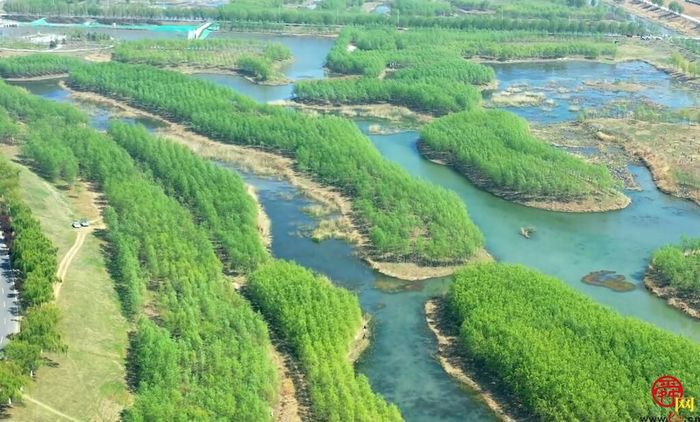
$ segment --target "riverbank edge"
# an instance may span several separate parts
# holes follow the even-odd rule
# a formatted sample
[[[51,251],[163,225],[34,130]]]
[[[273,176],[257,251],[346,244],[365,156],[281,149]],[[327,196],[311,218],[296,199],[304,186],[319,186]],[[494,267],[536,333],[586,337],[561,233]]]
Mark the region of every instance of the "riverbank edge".
[[[516,194],[512,194],[492,188],[487,184],[478,180],[451,160],[447,160],[442,155],[432,150],[421,140],[419,140],[417,146],[420,153],[424,158],[434,163],[450,167],[465,177],[475,186],[481,189],[505,200],[525,206],[549,211],[573,213],[587,213],[617,211],[625,208],[631,204],[631,198],[619,192],[615,197],[607,198],[602,202],[597,198],[589,198],[585,200],[563,202],[548,200],[522,199]]]
[[[475,393],[496,416],[500,420],[507,422],[513,422],[517,420],[514,414],[506,411],[507,397],[496,396],[489,386],[494,384],[485,379],[477,381],[477,370],[465,361],[464,357],[458,350],[458,337],[449,331],[447,314],[447,303],[445,297],[434,297],[426,302],[424,306],[425,319],[429,329],[436,338],[437,346],[436,357],[445,372]]]
[[[700,298],[695,299],[684,297],[680,294],[676,288],[671,287],[665,282],[662,279],[655,269],[650,265],[644,278],[644,285],[649,292],[660,298],[665,299],[668,305],[679,310],[693,318],[700,319]]]
[[[367,251],[366,246],[369,242],[366,236],[359,232],[354,221],[351,199],[347,198],[331,188],[320,184],[295,170],[292,159],[258,149],[238,145],[221,143],[195,133],[183,125],[168,120],[157,115],[131,106],[123,102],[91,92],[78,91],[68,86],[64,80],[58,84],[77,99],[105,104],[124,111],[131,115],[142,116],[166,124],[167,130],[161,131],[160,135],[178,141],[189,148],[195,153],[206,158],[244,166],[245,169],[257,175],[268,176],[272,175],[283,178],[313,200],[337,208],[341,218],[346,219],[349,229],[344,238],[357,240],[355,244],[359,257],[380,273],[407,281],[417,281],[450,275],[458,268],[468,263],[491,258],[484,248],[478,249],[473,255],[454,265],[424,266],[414,262],[389,262],[374,260]],[[209,148],[215,151],[209,153],[201,150]],[[250,162],[256,159],[259,163]]]
[[[291,107],[308,112],[312,112],[326,114],[336,114],[347,118],[376,119],[384,121],[403,123],[407,123],[409,128],[417,128],[422,124],[429,123],[435,118],[428,114],[413,111],[406,107],[394,105],[386,103],[349,105],[345,104],[318,104],[298,102],[292,99],[285,100],[274,100],[266,104],[287,107]]]

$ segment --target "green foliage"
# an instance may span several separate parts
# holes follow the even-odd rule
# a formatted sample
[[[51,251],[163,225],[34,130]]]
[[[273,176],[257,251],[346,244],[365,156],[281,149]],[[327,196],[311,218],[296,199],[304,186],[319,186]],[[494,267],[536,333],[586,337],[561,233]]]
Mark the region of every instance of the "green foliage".
[[[684,12],[684,8],[679,2],[674,0],[675,1],[671,1],[668,7],[669,9],[670,10],[678,14],[682,14]]]
[[[27,140],[22,146],[22,151],[24,155],[32,159],[36,166],[38,171],[50,181],[55,182],[61,179],[71,185],[74,183],[78,175],[78,162],[70,149],[53,136],[53,127],[44,125],[45,126],[38,126],[31,128],[30,135]]]
[[[498,381],[497,387],[513,394],[536,419],[560,421],[583,420],[610,420],[610,414],[621,420],[632,420],[644,415],[661,415],[664,410],[656,405],[648,394],[654,379],[670,373],[682,381],[686,397],[697,397],[700,392],[700,345],[640,321],[622,316],[596,303],[558,280],[521,266],[491,263],[468,267],[456,273],[448,298],[452,316],[461,327],[459,336],[461,345],[478,366],[491,373]]]
[[[297,82],[294,89],[295,101],[304,103],[357,104],[387,103],[405,106],[413,110],[440,115],[472,108],[479,104],[481,100],[480,92],[472,86],[463,83],[444,80],[433,83],[392,80],[382,80],[370,78],[354,78],[350,79],[335,79]]]
[[[349,121],[335,117],[315,117],[278,107],[261,105],[226,88],[178,73],[141,66],[107,63],[76,68],[68,81],[76,89],[88,90],[125,100],[134,105],[187,124],[197,132],[225,142],[272,149],[294,157],[299,170],[311,174],[318,180],[335,187],[354,199],[353,204],[360,228],[368,235],[372,244],[372,254],[378,259],[407,260],[431,263],[460,262],[480,248],[484,239],[469,218],[463,203],[453,194],[411,177],[397,165],[387,162],[365,136]]]
[[[292,352],[303,367],[306,374],[310,392],[314,420],[335,421],[402,421],[400,413],[394,405],[388,405],[380,396],[373,393],[365,376],[355,374],[348,356],[350,345],[363,324],[361,312],[357,298],[344,289],[335,287],[324,277],[315,275],[302,267],[289,262],[279,261],[265,265],[250,275],[247,285],[250,298],[275,328],[284,341],[288,343]]]
[[[120,145],[138,162],[143,164],[160,182],[168,193],[190,208],[223,251],[231,269],[239,273],[248,272],[267,259],[267,254],[261,242],[257,228],[257,208],[253,200],[248,194],[241,178],[234,172],[219,167],[192,154],[188,149],[173,142],[154,137],[145,128],[113,121],[109,127],[109,135]]]
[[[682,55],[676,52],[674,52],[671,57],[671,64],[677,68],[680,71],[687,74],[695,76],[700,76],[700,62],[688,60]]]
[[[673,245],[665,246],[655,251],[652,257],[652,265],[654,269],[654,277],[659,277],[660,281],[684,292],[696,295],[700,294],[700,238],[683,238],[679,245]]]
[[[272,70],[269,64],[265,59],[249,55],[243,55],[236,60],[236,65],[243,73],[251,75],[258,81],[264,81],[269,79],[272,74]]]
[[[145,64],[157,66],[178,66],[182,65],[203,68],[211,67],[231,70],[235,68],[251,74],[260,80],[267,80],[276,74],[276,62],[291,59],[291,51],[283,45],[245,40],[219,39],[211,40],[143,40],[127,42],[118,45],[112,55],[114,60],[126,63]]]
[[[24,78],[52,75],[67,74],[70,67],[77,65],[83,61],[76,58],[69,56],[53,54],[37,54],[29,56],[16,56],[0,60],[0,75],[4,78]]]
[[[540,58],[544,59],[561,58],[575,56],[583,56],[590,59],[595,59],[601,56],[615,57],[617,49],[615,44],[606,42],[580,42],[565,41],[563,42],[512,43],[498,43],[494,42],[484,43],[476,43],[469,45],[465,45],[462,52],[467,57],[478,56],[484,58],[500,60],[507,60],[531,58]]]
[[[0,353],[0,403],[4,404],[11,400],[19,400],[22,395],[22,389],[30,380],[29,375],[44,362],[42,353],[46,351],[60,351],[65,349],[57,329],[59,316],[58,309],[49,303],[53,300],[53,286],[56,281],[56,249],[42,232],[39,222],[33,217],[31,211],[20,198],[18,170],[4,158],[0,158],[0,213],[4,222],[9,222],[13,234],[5,240],[10,246],[10,257],[12,269],[19,271],[20,276],[16,280],[21,306],[22,322],[19,334],[14,335],[10,342]],[[13,94],[2,87],[0,97],[7,97]]]
[[[454,114],[441,118],[423,127],[421,134],[422,143],[430,153],[444,157],[478,184],[498,194],[526,199],[576,199],[604,193],[616,188],[617,184],[604,166],[588,164],[579,158],[557,149],[532,136],[525,120],[509,112],[498,110],[476,110]]]
[[[7,112],[5,109],[0,108],[0,143],[12,144],[16,142],[17,138],[20,134],[20,128]]]
[[[109,205],[105,212],[111,256],[110,266],[126,311],[138,324],[131,342],[130,368],[134,374],[136,397],[134,405],[125,415],[125,420],[269,420],[276,389],[276,372],[270,357],[270,343],[265,323],[235,291],[222,275],[222,266],[215,253],[206,231],[195,224],[191,214],[149,177],[142,173],[127,152],[107,136],[80,124],[69,123],[75,115],[63,106],[40,99],[39,104],[51,119],[54,140],[70,150],[79,163],[82,176],[101,188]],[[21,89],[6,87],[0,94],[4,104],[17,104],[10,111],[31,128],[43,128],[46,122],[25,107],[29,95]],[[55,347],[56,339],[46,328],[55,319],[41,305],[36,319],[25,317],[21,328],[33,337],[41,339],[41,347]],[[33,246],[31,255],[25,257],[23,248],[13,247],[13,264],[24,272],[41,269],[41,274],[55,274],[55,259],[37,259],[37,247]],[[174,152],[170,159],[183,161],[172,165],[192,171],[186,161],[193,158]],[[22,301],[29,301],[34,297],[21,291]],[[65,120],[50,116],[66,112]],[[250,232],[255,227],[247,227],[240,232]],[[23,240],[18,233],[15,244]],[[14,96],[15,102],[2,98]],[[198,169],[208,168],[199,162]],[[38,295],[46,290],[37,289]]]

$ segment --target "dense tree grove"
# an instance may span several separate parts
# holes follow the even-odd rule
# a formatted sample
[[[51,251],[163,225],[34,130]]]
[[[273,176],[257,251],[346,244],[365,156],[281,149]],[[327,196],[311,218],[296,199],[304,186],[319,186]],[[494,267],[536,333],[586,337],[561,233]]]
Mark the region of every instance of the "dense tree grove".
[[[78,59],[70,56],[52,54],[37,54],[30,56],[18,56],[7,58],[0,60],[0,75],[4,78],[15,78],[34,77],[52,75],[67,74],[71,66],[75,66],[82,61]]]
[[[438,83],[415,82],[394,80],[382,80],[371,78],[345,78],[337,79],[301,81],[296,83],[294,90],[294,100],[302,103],[319,104],[363,104],[386,103],[405,106],[416,111],[430,113],[436,115],[442,115],[452,112],[470,109],[481,103],[481,93],[471,85],[445,80]]]
[[[561,421],[614,419],[631,420],[647,415],[667,416],[669,410],[656,406],[649,393],[652,382],[662,375],[671,374],[683,382],[684,397],[697,397],[700,393],[700,344],[632,318],[623,317],[570,288],[561,281],[521,266],[491,263],[471,266],[456,273],[448,297],[449,309],[460,329],[459,340],[464,350],[478,366],[491,373],[498,381],[496,387],[513,394],[536,419]]]
[[[22,388],[29,382],[31,373],[45,362],[42,356],[44,352],[65,350],[57,326],[59,316],[58,309],[50,303],[53,299],[53,289],[56,278],[57,260],[56,256],[57,250],[42,232],[39,222],[33,217],[30,209],[21,199],[19,191],[19,176],[17,168],[4,158],[0,158],[0,213],[5,221],[9,221],[11,233],[4,242],[9,243],[11,267],[19,272],[19,276],[15,280],[20,296],[22,320],[20,330],[0,352],[0,403],[5,404],[12,400],[19,400],[22,395]],[[0,97],[7,97],[3,84]]]
[[[617,184],[604,166],[589,164],[579,158],[551,146],[531,135],[527,121],[505,110],[482,110],[458,113],[438,119],[421,129],[421,142],[428,155],[444,158],[477,184],[498,194],[525,199],[542,199],[567,200],[608,193],[617,188]]]
[[[700,295],[700,238],[683,238],[679,245],[673,245],[665,246],[654,252],[652,259],[652,276],[662,283],[678,289],[683,292],[695,295]]]
[[[171,196],[175,197],[193,211],[196,216],[208,230],[212,238],[222,251],[230,268],[235,272],[246,273],[268,258],[256,229],[257,209],[253,199],[248,195],[242,180],[237,174],[197,157],[186,148],[173,142],[154,137],[145,128],[115,121],[110,124],[108,133],[120,145],[127,150],[132,157],[150,171]]]
[[[277,386],[275,369],[270,356],[271,345],[265,323],[222,276],[222,266],[204,229],[197,227],[189,211],[167,195],[163,189],[140,171],[128,153],[107,136],[79,124],[69,123],[75,116],[62,105],[33,97],[20,89],[8,87],[0,91],[0,98],[12,114],[29,125],[30,136],[55,139],[71,150],[79,163],[82,176],[96,183],[104,193],[109,205],[105,212],[111,255],[110,266],[126,311],[137,323],[137,330],[131,339],[130,364],[137,394],[134,405],[126,413],[125,420],[269,420]],[[52,131],[46,134],[43,117],[29,112],[25,105],[29,100],[39,104],[50,120]],[[16,267],[27,272],[26,265],[19,262]],[[22,292],[23,301],[35,296]],[[64,119],[53,118],[63,112],[67,112]],[[24,318],[22,328],[31,327]],[[53,261],[41,260],[46,265]]]
[[[49,180],[55,182],[60,179],[72,185],[77,178],[79,169],[77,160],[70,149],[63,144],[57,139],[52,137],[53,128],[47,124],[40,128],[38,127],[32,129],[31,134],[22,146],[22,151],[24,155],[31,157],[40,173]]]
[[[501,60],[506,60],[530,58],[541,58],[545,59],[560,58],[574,56],[583,56],[590,59],[595,59],[601,56],[614,57],[617,51],[616,45],[609,42],[585,42],[568,41],[564,42],[513,43],[507,44],[491,42],[492,43],[476,43],[464,46],[462,53],[465,57],[471,57],[478,56],[483,58]]]
[[[357,298],[346,290],[335,287],[326,279],[290,262],[279,261],[265,265],[251,274],[247,288],[249,297],[289,346],[292,352],[304,368],[311,398],[313,420],[334,421],[402,421],[399,411],[394,405],[389,405],[379,396],[373,393],[367,379],[362,375],[356,375],[348,356],[352,341],[362,328],[363,320]]]
[[[481,234],[468,217],[464,204],[454,194],[411,177],[401,168],[384,160],[368,139],[349,121],[336,117],[313,117],[279,107],[261,105],[224,87],[174,72],[144,66],[104,63],[76,68],[71,73],[69,84],[77,89],[88,90],[125,100],[134,105],[187,124],[196,131],[221,141],[275,150],[295,158],[299,170],[309,173],[319,180],[338,188],[354,199],[353,205],[360,228],[370,237],[373,256],[378,259],[401,260],[430,263],[460,262],[480,248],[483,242]]]
[[[268,80],[277,73],[276,69],[280,62],[291,58],[291,53],[289,49],[281,44],[256,42],[249,40],[221,39],[209,40],[141,40],[122,43],[117,46],[112,54],[113,60],[127,63],[146,64],[157,66],[189,66],[199,68],[217,68],[229,70],[237,69],[251,74],[260,80]]]

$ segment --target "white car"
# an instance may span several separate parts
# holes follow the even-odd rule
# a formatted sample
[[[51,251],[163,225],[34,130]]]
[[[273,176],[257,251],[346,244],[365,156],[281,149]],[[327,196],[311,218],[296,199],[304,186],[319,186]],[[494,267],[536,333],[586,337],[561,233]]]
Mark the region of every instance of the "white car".
[[[7,249],[7,244],[3,243],[0,243],[0,250],[5,249]]]
[[[79,221],[75,221],[72,223],[72,227],[75,228],[81,228],[81,223]]]

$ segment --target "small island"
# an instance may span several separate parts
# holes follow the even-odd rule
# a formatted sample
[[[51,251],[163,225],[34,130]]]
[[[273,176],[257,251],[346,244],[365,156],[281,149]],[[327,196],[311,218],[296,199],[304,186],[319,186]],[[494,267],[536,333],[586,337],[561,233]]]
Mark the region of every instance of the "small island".
[[[692,317],[700,319],[700,238],[683,238],[679,244],[665,246],[655,251],[644,281],[648,290],[657,296],[666,299],[669,305],[679,309]]]
[[[419,149],[425,157],[437,163],[450,165],[468,177],[472,183],[493,194],[524,205],[555,211],[572,212],[597,212],[621,209],[629,205],[630,199],[621,192],[622,186],[603,165],[589,163],[580,158],[547,144],[531,134],[528,124],[525,120],[508,111],[476,109],[439,118],[422,128]]]

